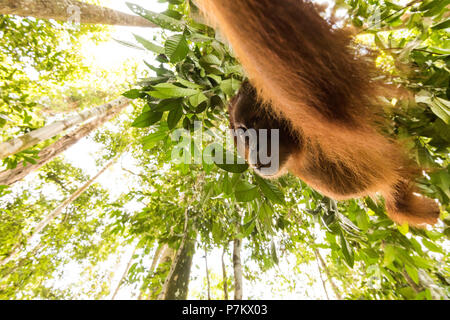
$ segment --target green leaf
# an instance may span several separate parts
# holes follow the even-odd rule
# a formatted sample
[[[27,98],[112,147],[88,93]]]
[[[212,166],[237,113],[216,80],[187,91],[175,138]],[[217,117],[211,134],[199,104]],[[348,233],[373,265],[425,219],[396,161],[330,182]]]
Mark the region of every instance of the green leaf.
[[[147,136],[142,139],[143,147],[146,149],[150,149],[154,147],[157,143],[167,137],[167,133],[164,131],[158,131],[158,132],[151,134]]]
[[[417,267],[425,269],[432,268],[433,266],[433,262],[428,259],[422,257],[416,256],[412,256],[414,263]]]
[[[266,228],[271,228],[272,224],[273,210],[274,209],[265,202],[261,205],[258,215],[259,214],[260,221],[261,221]]]
[[[375,43],[379,48],[384,49],[386,48],[386,46],[381,39],[378,34],[375,34],[374,37]]]
[[[202,86],[193,82],[185,80],[179,77],[177,77],[177,82],[189,88],[197,89],[202,88]]]
[[[425,232],[427,236],[430,240],[435,241],[443,237],[443,234],[441,232],[430,230],[426,230]]]
[[[414,267],[407,264],[405,266],[406,271],[413,281],[417,284],[419,284],[419,279],[418,272],[417,268]]]
[[[190,104],[194,107],[196,107],[202,103],[203,102],[207,101],[209,99],[201,92],[200,92],[196,94],[191,96],[189,99]]]
[[[164,54],[160,54],[154,59],[157,61],[161,63],[168,63],[169,61],[166,55]]]
[[[235,187],[240,180],[241,174],[242,173],[233,173],[232,177],[231,178],[231,183],[233,188]]]
[[[403,7],[394,3],[393,3],[389,1],[385,1],[386,5],[389,7],[391,7],[396,10],[400,10],[404,8]]]
[[[170,37],[166,40],[165,45],[165,52],[171,62],[174,63],[178,62],[184,59],[187,55],[189,51],[189,48],[185,37],[184,34],[178,34]]]
[[[113,39],[117,42],[127,47],[143,51],[145,50],[141,47],[135,44],[130,42],[117,39]]]
[[[416,294],[414,290],[410,287],[403,287],[405,288],[400,288],[399,291],[407,300],[413,300],[416,296]]]
[[[344,259],[350,268],[353,268],[354,264],[354,256],[353,249],[349,246],[347,241],[341,231],[340,238],[341,249]]]
[[[161,120],[163,113],[159,112],[149,111],[143,113],[135,119],[133,123],[132,124],[133,127],[137,127],[141,128],[150,126]]]
[[[436,175],[439,182],[437,184],[444,193],[450,198],[450,175],[447,171],[443,170]]]
[[[275,245],[274,241],[271,241],[271,256],[275,264],[278,264],[279,263],[279,259],[278,259]]]
[[[175,20],[180,20],[183,16],[182,14],[177,11],[168,9],[169,10],[167,10],[161,13],[172,18],[177,19]],[[178,3],[182,3],[183,0],[179,0]]]
[[[170,111],[177,109],[177,108],[182,106],[182,99],[176,98],[178,99],[167,99],[161,100],[155,108],[153,108],[153,111],[157,112],[161,112]]]
[[[240,87],[241,83],[242,82],[236,79],[232,78],[230,79],[228,79],[221,82],[220,87],[224,93],[225,93],[230,96],[236,95],[235,94]]]
[[[276,203],[280,204],[284,204],[285,202],[284,195],[282,191],[275,185],[269,181],[255,174],[255,178],[258,185],[265,196],[270,200]]]
[[[227,64],[225,67],[225,73],[228,74],[236,74],[243,77],[244,73],[243,69],[241,65],[233,65]]]
[[[258,191],[256,186],[251,184],[246,181],[240,180],[236,185],[234,188],[236,200],[239,202],[246,202],[254,200],[257,196],[258,195]]]
[[[397,225],[397,229],[404,235],[406,235],[409,231],[409,227],[408,223],[405,223],[401,225]]]
[[[183,115],[183,109],[180,105],[179,107],[169,112],[167,120],[168,125],[169,129],[171,129],[175,128],[178,122],[179,122]]]
[[[145,47],[146,49],[158,54],[160,54],[164,53],[164,48],[155,44],[154,44],[151,42],[138,35],[134,34],[135,39]]]
[[[359,228],[364,231],[368,230],[369,226],[369,221],[366,212],[362,211],[363,210],[358,210],[358,211],[356,214],[356,222]]]
[[[218,243],[222,240],[223,236],[223,231],[220,224],[216,223],[213,223],[212,230],[212,232],[213,238],[216,243]]]
[[[430,46],[429,48],[432,52],[444,55],[449,55],[450,53],[450,49],[435,47]]]
[[[443,253],[443,252],[442,248],[441,248],[432,242],[424,238],[422,240],[423,245],[429,249],[431,251],[439,253]]]
[[[207,54],[209,55],[203,56],[204,57],[200,58],[200,62],[205,64],[214,65],[221,65],[221,60],[216,56],[212,54]]]
[[[248,168],[249,167],[247,163],[237,163],[237,161],[238,157],[234,154],[229,151],[225,151],[227,152],[223,152],[223,156],[222,163],[215,162],[216,165],[220,168],[228,172],[235,173],[240,173],[245,172]],[[226,163],[227,156],[227,154],[230,159],[232,155],[234,160],[231,164]]]
[[[184,23],[166,15],[158,13],[153,12],[145,9],[138,5],[126,2],[127,6],[135,13],[139,15],[164,29],[172,31],[182,31],[184,28]]]
[[[384,248],[384,255],[383,266],[388,266],[394,262],[395,261],[396,253],[395,247],[391,245],[387,244]]]
[[[437,30],[450,28],[450,19],[446,19],[448,20],[444,21],[432,26],[431,29]]]
[[[155,90],[153,91],[149,91],[148,94],[156,98],[162,99],[173,98],[177,98],[181,97],[190,96],[198,93],[198,90],[196,90],[188,88],[183,88],[173,85],[175,84],[169,83],[161,83],[151,87]]]
[[[414,238],[412,236],[409,240],[411,244],[414,249],[418,254],[423,256],[424,255],[421,244]]]
[[[186,0],[159,0],[159,2],[166,2],[166,1],[170,3],[170,4],[174,4],[177,5],[181,4]]]
[[[23,155],[24,160],[29,163],[34,164],[38,163],[37,162],[35,159],[27,156]]]
[[[440,6],[438,5],[444,1],[442,0],[433,0],[429,1],[423,1],[423,4],[422,2],[417,10],[420,11],[425,11],[433,8],[437,6]]]
[[[431,102],[431,94],[425,90],[421,90],[415,95],[415,99],[416,103],[421,103],[430,104]]]
[[[222,81],[222,78],[220,76],[212,74],[208,74],[207,77],[212,79],[218,83],[219,85]]]
[[[434,163],[433,158],[429,151],[424,147],[420,145],[419,144],[416,148],[417,155],[417,159],[420,165],[424,167],[432,167]]]
[[[226,52],[226,51],[221,43],[217,41],[213,41],[211,44],[211,46],[214,50],[216,52],[217,56],[220,60],[224,60],[224,59]]]
[[[159,66],[161,67],[157,67],[153,66],[145,61],[144,62],[147,67],[154,71],[157,75],[159,77],[166,77],[171,78],[174,74],[171,70],[167,69],[162,65]]]
[[[125,97],[129,99],[136,99],[141,97],[142,95],[142,91],[138,89],[132,89],[122,94]]]
[[[255,227],[255,225],[256,225],[254,220],[251,220],[243,226],[243,230],[244,228],[242,235],[243,235],[242,238],[246,238],[251,234]]]
[[[450,101],[437,97],[433,97],[430,93],[424,90],[422,90],[416,94],[415,99],[417,103],[424,103],[428,105],[434,113],[440,118],[448,125],[450,121]]]
[[[232,184],[228,175],[228,173],[225,173],[222,181],[223,187],[223,192],[228,195],[232,193],[233,191],[233,189]]]
[[[449,124],[450,120],[450,110],[448,107],[449,101],[436,97],[434,97],[429,105],[434,114],[435,114],[440,118],[447,124]]]
[[[431,17],[439,14],[448,4],[448,0],[434,0],[426,4],[422,7],[423,6],[419,7],[419,10],[425,11],[422,15],[426,17]]]

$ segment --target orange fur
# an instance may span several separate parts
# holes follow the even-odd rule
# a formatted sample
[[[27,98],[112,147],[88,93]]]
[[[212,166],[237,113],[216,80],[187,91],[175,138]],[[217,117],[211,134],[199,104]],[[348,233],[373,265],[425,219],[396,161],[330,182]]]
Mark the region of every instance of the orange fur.
[[[386,184],[386,181],[379,179],[371,166],[363,167],[361,172],[355,172],[353,166],[329,157],[318,143],[305,135],[291,129],[291,124],[283,118],[274,117],[269,106],[263,104],[257,97],[256,92],[248,82],[244,82],[239,92],[230,102],[228,108],[230,119],[230,128],[243,130],[252,129],[279,129],[279,141],[278,154],[272,154],[271,139],[267,139],[268,149],[272,156],[278,156],[279,167],[277,172],[266,175],[260,169],[263,165],[258,157],[252,166],[257,173],[268,178],[275,178],[289,171],[298,176],[313,188],[334,199],[341,200],[369,195],[374,197],[377,192],[381,192],[386,201],[386,207],[390,218],[399,223],[407,222],[412,225],[419,226],[425,223],[435,223],[439,213],[439,208],[434,201],[415,194],[414,176],[418,174],[418,170],[413,165],[397,167],[398,180],[392,184]],[[243,156],[248,160],[249,156],[249,142],[245,142],[245,150],[241,150]],[[258,144],[257,150],[261,150]]]
[[[288,119],[291,127],[297,135],[303,135],[309,141],[308,146],[290,159],[290,169],[313,187],[336,199],[344,199],[380,193],[385,197],[389,216],[397,222],[407,221],[414,225],[437,222],[439,207],[431,200],[413,196],[411,188],[401,191],[396,188],[401,180],[411,181],[413,175],[408,160],[398,144],[378,132],[376,110],[376,96],[383,91],[384,86],[370,80],[375,71],[373,65],[360,56],[356,56],[349,49],[350,35],[341,30],[333,30],[329,24],[318,15],[311,3],[299,0],[238,0],[200,0],[199,4],[218,25],[222,33],[228,40],[247,73],[252,84],[258,90],[258,96],[275,111],[279,118]],[[349,192],[338,189],[347,183],[353,183],[361,186]],[[398,206],[408,200],[408,205]],[[333,180],[337,185],[328,185]],[[404,201],[397,198],[403,196]]]

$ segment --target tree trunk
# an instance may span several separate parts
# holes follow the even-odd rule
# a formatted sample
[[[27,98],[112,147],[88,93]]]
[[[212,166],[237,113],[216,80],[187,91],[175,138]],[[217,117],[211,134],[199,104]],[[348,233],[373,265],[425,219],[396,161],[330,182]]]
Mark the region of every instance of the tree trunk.
[[[243,296],[243,274],[241,260],[241,252],[242,240],[238,239],[234,239],[233,250],[233,264],[234,272],[235,288],[234,299],[237,300],[242,300]]]
[[[115,300],[117,294],[123,282],[123,281],[127,275],[130,268],[132,264],[134,257],[135,251],[136,253],[137,246],[136,246],[133,251],[125,269],[117,285],[111,300]]]
[[[37,225],[31,233],[27,239],[26,243],[30,243],[51,221],[62,213],[64,209],[78,198],[82,194],[88,189],[91,184],[95,182],[97,178],[109,168],[116,161],[118,157],[117,156],[113,159],[102,169],[92,178],[88,181],[61,204],[56,208]],[[0,266],[4,265],[16,257],[20,250],[22,246],[17,244],[12,251],[7,257],[0,261]]]
[[[334,293],[338,300],[342,300],[342,296],[340,295],[339,290],[333,280],[330,273],[328,268],[319,252],[315,247],[314,250],[316,256],[319,260],[322,267],[325,271],[329,282],[330,282],[332,288]]]
[[[159,263],[159,260],[162,254],[166,252],[168,245],[166,244],[162,245],[161,243],[156,250],[152,261],[152,264],[149,271],[150,273],[154,272],[154,271],[156,267]]]
[[[171,271],[169,274],[160,297],[163,300],[186,300],[188,293],[189,280],[193,257],[195,250],[196,241],[193,239],[187,240],[183,246],[179,248],[179,251],[171,266]]]
[[[149,271],[151,275],[153,270],[156,274],[163,272],[163,270],[161,270],[161,265],[167,262],[173,261],[176,255],[176,251],[168,246],[169,245],[165,244],[162,247],[161,251],[159,254],[159,260],[154,258],[152,264],[152,270]],[[153,287],[150,292],[147,298],[147,300],[151,300],[158,299],[159,295],[157,294],[159,287]],[[162,290],[164,290],[164,282],[162,285]],[[155,255],[156,257],[156,252]]]
[[[19,137],[0,144],[0,160],[24,150],[25,150],[41,142],[51,138],[78,124],[90,119],[103,116],[111,110],[113,110],[129,104],[130,100],[124,97],[120,98],[108,103],[85,111],[69,118],[65,120],[57,121],[46,126],[38,129]]]
[[[19,163],[16,168],[0,172],[0,185],[11,185],[18,181],[22,180],[24,178],[29,174],[39,169],[76,143],[84,137],[110,120],[124,109],[128,104],[128,102],[124,102],[100,115],[95,119],[64,136],[54,143],[41,151],[39,154],[39,158],[36,164],[28,164],[24,167],[23,163]]]
[[[323,287],[327,300],[330,300],[326,286],[325,280],[323,279],[322,272],[321,268],[319,264],[319,260],[316,252],[316,262],[320,277]]]
[[[189,203],[186,208],[184,213],[185,217],[183,235],[180,245],[174,258],[160,294],[159,293],[158,300],[186,300],[188,292],[189,279],[196,242],[195,237],[189,238]]]
[[[37,246],[24,257],[18,261],[15,265],[5,270],[0,274],[0,278],[4,279],[11,274],[15,272],[19,269],[23,267],[26,263],[31,261],[31,257],[35,257],[43,246],[44,245],[40,242]],[[2,290],[1,286],[0,290]]]
[[[0,14],[5,14],[16,15],[24,17],[32,17],[42,19],[51,19],[76,23],[101,24],[127,26],[150,27],[156,27],[156,25],[145,19],[139,16],[127,14],[122,12],[103,7],[74,0],[55,0],[51,1],[45,0],[2,0],[0,3]]]
[[[228,284],[226,268],[224,260],[224,257],[226,252],[225,247],[224,247],[222,255],[222,259],[221,259],[222,264],[223,278],[224,286],[223,284],[224,296],[224,300],[228,300],[229,299],[228,294]]]
[[[153,257],[151,266],[149,270],[147,278],[150,278],[153,274],[157,266],[158,266],[160,257],[165,253],[167,246],[167,244],[158,244],[158,246],[156,249]],[[144,297],[147,288],[143,288],[141,285],[140,295],[139,293],[138,300],[142,300]]]
[[[205,246],[205,269],[207,281],[207,292],[208,300],[211,300],[211,294],[210,281],[208,265],[207,256],[207,251]]]

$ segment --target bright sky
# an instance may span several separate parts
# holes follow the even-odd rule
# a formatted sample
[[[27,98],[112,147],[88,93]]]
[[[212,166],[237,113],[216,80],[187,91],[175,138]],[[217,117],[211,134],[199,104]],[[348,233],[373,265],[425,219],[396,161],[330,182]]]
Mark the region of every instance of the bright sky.
[[[91,58],[94,59],[99,66],[110,67],[114,67],[120,65],[126,60],[132,58],[141,60],[148,57],[148,54],[143,51],[132,49],[124,46],[113,40],[113,38],[136,43],[132,34],[134,33],[150,40],[158,29],[156,28],[124,27],[114,27],[115,31],[112,35],[112,39],[106,43],[103,43],[99,46],[86,46],[85,50],[92,54]],[[119,0],[102,0],[102,5],[106,7],[124,12],[130,14],[135,14],[126,6],[126,2],[134,3],[154,12],[161,12],[167,9],[167,4],[163,3],[159,3],[155,0],[131,0],[127,1]]]

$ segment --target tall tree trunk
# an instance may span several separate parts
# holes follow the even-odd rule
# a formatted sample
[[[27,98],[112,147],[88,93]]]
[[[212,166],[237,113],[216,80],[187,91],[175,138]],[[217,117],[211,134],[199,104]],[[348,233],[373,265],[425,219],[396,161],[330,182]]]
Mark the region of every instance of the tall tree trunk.
[[[163,295],[160,296],[162,300],[186,300],[188,293],[189,280],[193,258],[195,251],[196,242],[195,239],[190,239],[185,242],[185,244],[179,249],[179,253],[172,263],[171,270],[174,272],[169,272],[167,280],[163,289]]]
[[[206,246],[205,248],[205,269],[207,280],[207,292],[208,300],[211,300],[211,294],[210,281],[208,265],[207,254]]]
[[[137,246],[136,246],[133,251],[125,269],[117,285],[111,300],[115,300],[117,294],[125,278],[126,277],[131,266],[133,261],[135,252],[136,252]]]
[[[322,284],[327,300],[330,300],[326,286],[325,280],[323,278],[322,272],[321,268],[319,264],[319,260],[317,254],[316,255],[316,262],[319,273],[319,274]]]
[[[154,258],[153,262],[152,263],[152,267],[153,271],[157,274],[165,271],[161,269],[161,265],[174,260],[176,255],[176,251],[168,246],[169,245],[165,244],[162,247],[162,251],[161,251],[159,260]],[[159,295],[157,294],[158,290],[161,287],[152,287],[150,293],[147,298],[147,300],[151,300],[158,299]],[[164,290],[164,282],[162,285],[162,290]]]
[[[243,275],[241,259],[241,252],[242,240],[240,239],[236,239],[234,240],[233,249],[233,262],[235,286],[234,299],[237,300],[242,300],[243,296]]]
[[[30,132],[18,138],[12,139],[6,142],[0,143],[0,160],[24,150],[25,150],[39,143],[55,136],[74,126],[82,123],[87,120],[94,118],[103,116],[111,110],[118,108],[121,106],[128,105],[130,100],[124,97],[122,97],[113,101],[97,107],[85,111],[73,116],[68,119],[54,122],[46,126]]]
[[[332,278],[329,270],[326,264],[319,251],[315,248],[314,247],[314,251],[316,256],[320,262],[321,265],[324,270],[325,270],[328,280],[330,283],[334,293],[338,300],[342,300],[342,297],[337,287]]]
[[[44,245],[40,242],[37,246],[24,257],[17,261],[17,263],[13,266],[5,270],[0,274],[0,278],[4,279],[8,276],[24,266],[28,261],[28,263],[31,261],[32,257],[35,257],[39,251],[43,246]],[[2,290],[1,286],[0,290]]]
[[[170,269],[162,289],[158,297],[159,300],[186,300],[188,292],[189,279],[196,242],[195,237],[192,239],[189,238],[189,203],[184,211],[185,218],[183,236],[180,245],[174,258]]]
[[[226,251],[225,247],[224,247],[221,260],[222,263],[223,279],[224,300],[228,300],[229,299],[228,294],[228,284],[226,268],[224,260],[224,258]]]
[[[46,148],[40,151],[38,160],[36,164],[28,164],[24,167],[23,163],[19,163],[16,168],[0,172],[0,185],[11,185],[18,181],[22,180],[24,178],[29,174],[39,169],[76,143],[96,129],[100,127],[122,111],[129,103],[128,102],[124,102],[100,115],[95,119],[64,136],[54,143]]]
[[[156,250],[153,258],[151,267],[150,268],[149,272],[152,273],[154,272],[156,267],[159,263],[159,260],[162,254],[166,252],[168,245],[166,244],[160,244]],[[163,259],[161,260],[164,260],[164,256]]]
[[[31,233],[27,239],[26,243],[30,243],[51,221],[62,213],[64,209],[78,198],[82,194],[88,189],[90,185],[95,182],[97,178],[109,168],[119,158],[116,156],[92,178],[88,181],[68,198],[56,208],[37,225]],[[4,265],[16,257],[20,250],[22,246],[19,244],[14,247],[14,248],[10,254],[5,258],[0,261],[0,266]]]
[[[159,263],[159,260],[161,256],[165,252],[167,245],[168,244],[158,244],[158,246],[156,249],[153,257],[151,266],[148,273],[147,278],[150,278],[153,274],[155,270],[155,269]],[[138,300],[142,300],[148,288],[145,288],[141,287],[140,293],[138,297]]]
[[[157,27],[153,23],[139,16],[127,14],[122,12],[74,0],[0,0],[0,14],[7,14],[16,15],[24,17],[32,17],[42,19],[52,19],[62,21],[68,21],[77,23],[100,24],[146,27]]]

